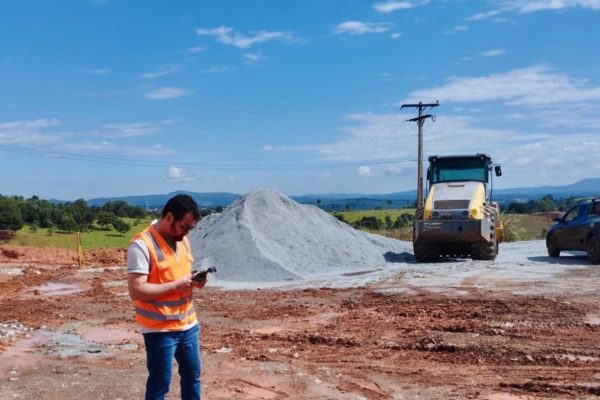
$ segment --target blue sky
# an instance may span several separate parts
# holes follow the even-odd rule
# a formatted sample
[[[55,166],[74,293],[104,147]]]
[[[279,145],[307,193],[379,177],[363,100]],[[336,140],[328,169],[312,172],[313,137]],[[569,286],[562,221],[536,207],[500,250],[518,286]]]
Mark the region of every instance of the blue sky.
[[[600,174],[600,0],[414,0],[406,1],[316,0],[172,1],[86,0],[58,1],[2,0],[0,8],[0,193],[66,199],[161,193],[179,189],[203,192],[221,191],[244,193],[257,188],[273,188],[288,194],[356,192],[384,193],[414,189],[416,173],[416,126],[406,121],[415,111],[398,109],[403,102],[440,101],[435,120],[425,124],[425,155],[488,152],[503,168],[504,176],[495,182],[498,188],[566,184]]]

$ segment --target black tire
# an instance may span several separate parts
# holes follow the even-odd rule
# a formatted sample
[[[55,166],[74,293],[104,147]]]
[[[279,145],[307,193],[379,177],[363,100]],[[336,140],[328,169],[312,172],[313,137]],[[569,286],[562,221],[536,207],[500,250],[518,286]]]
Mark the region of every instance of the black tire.
[[[587,254],[589,260],[593,263],[600,263],[600,240],[599,238],[595,236],[591,236],[588,241]]]
[[[553,235],[549,235],[546,239],[546,243],[548,254],[551,257],[556,258],[560,256],[560,249],[559,249],[556,237]]]
[[[495,240],[491,242],[480,242],[474,243],[471,247],[471,258],[474,260],[495,260],[497,253],[497,245]]]
[[[414,257],[417,262],[431,262],[437,260],[439,256],[438,252],[429,244],[414,242],[413,245]]]

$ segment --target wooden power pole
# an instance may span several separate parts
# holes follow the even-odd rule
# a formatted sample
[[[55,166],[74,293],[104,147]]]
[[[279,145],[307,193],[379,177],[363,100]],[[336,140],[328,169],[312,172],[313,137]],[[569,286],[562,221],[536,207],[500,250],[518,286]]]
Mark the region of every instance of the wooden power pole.
[[[406,107],[417,108],[418,110],[418,116],[406,121],[417,122],[418,128],[418,162],[417,185],[417,208],[421,208],[424,206],[423,191],[423,127],[424,121],[428,118],[433,118],[433,115],[429,114],[423,114],[423,111],[429,108],[433,108],[439,106],[439,100],[434,103],[424,103],[420,102],[417,104],[405,104],[401,105],[401,109]]]

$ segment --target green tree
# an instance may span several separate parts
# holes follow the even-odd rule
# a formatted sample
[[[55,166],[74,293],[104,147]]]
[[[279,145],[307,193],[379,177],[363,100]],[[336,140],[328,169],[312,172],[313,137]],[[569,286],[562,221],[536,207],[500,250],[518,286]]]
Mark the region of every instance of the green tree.
[[[123,234],[127,232],[131,229],[131,226],[120,218],[115,218],[112,223],[113,226],[115,230],[121,234]]]
[[[52,213],[54,206],[48,201],[39,199],[39,197],[34,195],[29,199],[22,201],[20,205],[24,223],[31,224],[36,224],[40,227],[45,228],[52,226]]]
[[[372,230],[379,230],[381,229],[383,225],[382,221],[377,218],[378,217],[370,216],[364,216],[366,217],[362,217],[359,221],[358,220],[356,224],[360,229],[360,227]]]
[[[59,219],[57,225],[58,229],[65,232],[70,232],[74,231],[77,227],[77,224],[75,220],[72,215],[68,213],[64,213]]]
[[[109,229],[109,225],[113,224],[113,223],[117,217],[109,211],[103,210],[97,214],[96,219],[97,224],[101,226],[105,229],[107,230]]]
[[[7,230],[19,230],[23,225],[23,221],[21,211],[19,205],[18,199],[13,197],[0,196],[0,229]]]
[[[404,213],[397,217],[396,222],[395,220],[393,228],[400,228],[404,227],[413,226],[412,225],[414,221],[414,215],[406,213]]]
[[[386,229],[390,229],[393,228],[394,224],[394,223],[391,218],[390,215],[387,215],[386,214],[384,224],[385,222],[385,227]]]

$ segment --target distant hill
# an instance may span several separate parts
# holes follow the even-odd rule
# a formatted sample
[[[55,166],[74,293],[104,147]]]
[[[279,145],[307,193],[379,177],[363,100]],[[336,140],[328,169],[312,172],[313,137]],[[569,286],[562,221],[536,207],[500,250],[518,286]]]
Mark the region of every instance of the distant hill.
[[[124,201],[133,206],[138,206],[151,209],[161,209],[168,200],[170,198],[178,194],[188,194],[203,208],[214,208],[220,206],[225,207],[241,197],[239,194],[221,192],[201,193],[182,191],[176,191],[166,194],[159,194],[117,197],[103,198],[96,198],[87,200],[89,206],[101,206],[110,201],[115,201],[119,200]]]
[[[413,206],[416,198],[416,190],[383,194],[346,193],[334,194],[311,194],[295,196],[289,196],[294,200],[300,203],[317,205],[326,210],[330,211],[350,209],[355,210],[362,210],[378,208],[400,208]],[[515,201],[525,201],[531,199],[536,199],[548,194],[558,198],[573,196],[580,197],[600,197],[600,178],[588,178],[569,185],[500,189],[494,189],[493,195],[495,200],[504,203]],[[131,205],[145,207],[152,209],[161,209],[169,198],[177,194],[183,193],[191,196],[204,208],[225,207],[242,196],[238,194],[222,192],[201,193],[182,191],[178,191],[165,194],[160,194],[90,199],[87,204],[100,206],[109,201],[122,200]]]
[[[600,178],[588,178],[569,185],[559,186],[547,186],[527,188],[498,189],[494,191],[495,194],[500,196],[522,196],[525,198],[537,198],[549,194],[555,197],[584,196],[600,196]]]

